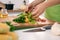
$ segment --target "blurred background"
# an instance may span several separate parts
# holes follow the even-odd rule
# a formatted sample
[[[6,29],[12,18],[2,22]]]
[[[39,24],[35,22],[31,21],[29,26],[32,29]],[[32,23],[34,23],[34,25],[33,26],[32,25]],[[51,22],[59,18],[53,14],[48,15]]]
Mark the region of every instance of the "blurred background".
[[[27,4],[32,2],[34,0],[0,0],[1,3],[6,4],[10,4],[8,3],[14,4],[14,8],[15,10],[20,8],[20,6],[25,4],[26,3]]]
[[[4,8],[7,9],[9,16],[13,16],[18,14],[22,11],[20,9],[22,5],[26,5],[32,2],[33,1],[35,0],[0,0],[0,9]]]

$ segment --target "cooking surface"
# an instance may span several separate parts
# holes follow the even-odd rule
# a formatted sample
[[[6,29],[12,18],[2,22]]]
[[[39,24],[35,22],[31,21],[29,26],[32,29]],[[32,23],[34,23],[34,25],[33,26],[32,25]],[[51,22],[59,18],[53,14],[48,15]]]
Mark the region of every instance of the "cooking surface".
[[[26,30],[18,30],[20,31],[15,31],[19,37],[19,40],[60,40],[60,36],[58,36],[52,35],[51,31],[50,30],[39,32],[22,32]],[[27,30],[28,30],[28,29],[27,28]]]
[[[25,29],[27,30],[17,30],[15,31],[17,34],[19,38],[19,40],[60,40],[60,36],[56,36],[52,35],[52,34],[50,30],[44,31],[32,32],[23,32],[30,29]],[[15,15],[14,16],[18,14],[11,14],[9,15],[11,16]],[[0,22],[2,20],[3,21],[1,18]],[[13,18],[12,17],[12,19],[13,19]],[[9,18],[9,20],[10,20],[10,19]]]

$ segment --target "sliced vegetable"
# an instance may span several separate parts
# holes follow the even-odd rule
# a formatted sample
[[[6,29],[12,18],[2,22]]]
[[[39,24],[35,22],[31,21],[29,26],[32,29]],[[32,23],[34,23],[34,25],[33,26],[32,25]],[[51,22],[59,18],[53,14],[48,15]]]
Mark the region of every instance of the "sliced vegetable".
[[[17,18],[16,18],[12,21],[19,23],[35,23],[35,21],[33,17],[32,19],[32,14],[31,13],[27,13],[23,12],[17,16],[19,17]]]
[[[11,33],[12,31],[19,30],[31,28],[35,28],[33,27],[28,27],[30,26],[26,27],[22,27],[20,28],[12,25],[11,22],[6,22],[6,23],[10,28]]]
[[[6,22],[6,24],[10,27],[10,31],[14,31],[15,30],[15,26],[12,25],[11,22]]]

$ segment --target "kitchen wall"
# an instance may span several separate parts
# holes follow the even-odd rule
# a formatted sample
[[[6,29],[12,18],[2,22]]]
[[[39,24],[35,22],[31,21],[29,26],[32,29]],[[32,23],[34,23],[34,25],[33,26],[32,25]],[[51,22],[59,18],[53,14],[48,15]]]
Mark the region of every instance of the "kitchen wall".
[[[20,6],[24,4],[23,2],[24,0],[0,0],[0,1],[4,3],[8,3],[10,1],[14,4],[15,4],[14,7],[15,10],[20,8]],[[20,14],[20,12],[8,12],[9,14],[9,16],[14,16]],[[27,4],[32,2],[34,0],[26,0]]]
[[[14,4],[16,4],[14,6],[14,10],[16,10],[20,8],[20,6],[24,4],[23,1],[25,0],[0,0],[0,2],[7,3],[10,1]],[[9,16],[14,16],[20,14],[20,12],[8,12],[9,14]],[[27,4],[29,3],[29,0],[26,0]]]
[[[14,9],[18,9],[20,6],[24,4],[23,2],[24,0],[0,0],[0,1],[4,3],[8,3],[10,1],[14,4],[15,4],[14,7]],[[29,0],[26,0],[27,4],[29,3]]]
[[[35,0],[29,0],[29,3],[33,2]]]

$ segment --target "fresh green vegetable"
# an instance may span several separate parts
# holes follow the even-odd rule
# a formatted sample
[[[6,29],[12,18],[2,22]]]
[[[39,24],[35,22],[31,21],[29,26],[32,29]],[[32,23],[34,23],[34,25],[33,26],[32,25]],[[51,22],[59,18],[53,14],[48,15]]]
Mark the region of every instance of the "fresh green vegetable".
[[[30,13],[26,13],[22,12],[21,14],[17,15],[18,17],[12,20],[15,22],[20,23],[26,23],[27,22],[28,23],[35,24],[35,21],[33,17],[32,19],[32,14]],[[34,27],[27,27],[19,28],[11,24],[11,22],[6,22],[7,25],[10,26],[10,31],[20,30],[23,29],[32,28]]]
[[[15,19],[12,21],[19,23],[30,23],[34,24],[35,22],[34,18],[32,18],[32,14],[30,13],[25,13],[23,12],[17,16],[19,17]]]
[[[14,31],[15,30],[15,26],[12,25],[11,22],[6,22],[7,25],[10,26],[10,31]]]
[[[24,29],[33,28],[35,27],[25,27],[19,28],[15,26],[12,25],[11,22],[6,22],[6,24],[10,27],[10,31],[20,30]]]

